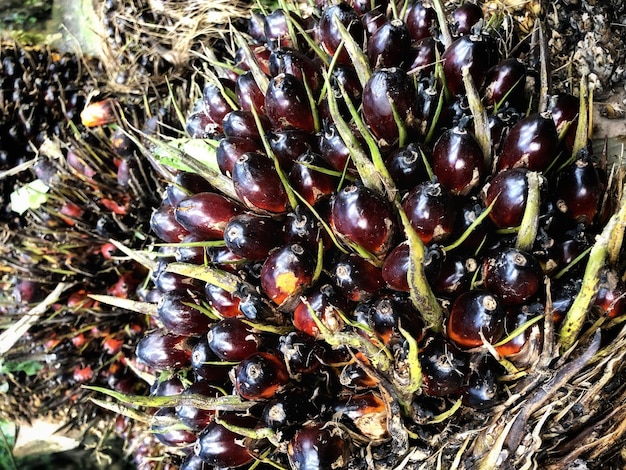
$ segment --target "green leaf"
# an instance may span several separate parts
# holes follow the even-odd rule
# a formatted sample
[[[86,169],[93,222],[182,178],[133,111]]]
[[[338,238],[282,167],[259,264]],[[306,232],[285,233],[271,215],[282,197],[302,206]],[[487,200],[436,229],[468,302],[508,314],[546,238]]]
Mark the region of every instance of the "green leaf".
[[[214,171],[219,171],[216,157],[217,141],[210,139],[179,138],[167,142],[161,141],[155,141],[154,154],[155,158],[162,164],[175,169],[192,172],[193,171],[181,158],[181,152],[191,157]]]
[[[20,215],[30,209],[37,209],[46,202],[48,198],[47,194],[50,188],[40,179],[36,179],[13,191],[10,196],[12,210]]]
[[[0,359],[0,372],[5,374],[9,373],[24,372],[28,376],[32,376],[36,374],[36,373],[44,367],[41,363],[35,361],[13,362],[5,362]]]

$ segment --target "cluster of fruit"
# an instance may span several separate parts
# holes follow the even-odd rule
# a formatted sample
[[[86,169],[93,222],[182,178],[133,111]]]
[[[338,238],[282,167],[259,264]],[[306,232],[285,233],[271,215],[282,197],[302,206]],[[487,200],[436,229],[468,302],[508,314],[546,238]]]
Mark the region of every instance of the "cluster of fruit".
[[[26,48],[15,44],[3,43],[0,52],[0,170],[5,171],[13,169],[33,158],[38,148],[47,137],[64,135],[64,123],[68,121],[79,122],[79,115],[85,103],[88,90],[93,88],[93,80],[84,70],[77,55],[67,53],[63,54],[43,48]],[[3,178],[3,187],[2,196],[5,201],[9,201],[9,194],[14,188]],[[3,204],[2,213],[2,221],[9,221],[12,217],[7,204]]]
[[[379,468],[396,467],[412,446],[426,446],[439,424],[461,407],[485,410],[502,400],[501,384],[530,363],[542,340],[542,321],[561,327],[561,342],[569,347],[581,329],[570,316],[582,284],[589,250],[616,208],[605,157],[596,157],[589,145],[585,86],[581,86],[581,99],[563,93],[548,99],[538,48],[516,37],[503,14],[484,15],[480,7],[468,2],[448,13],[415,0],[404,4],[356,1],[318,4],[309,15],[287,5],[272,12],[253,15],[247,33],[233,32],[233,67],[214,66],[186,123],[189,136],[215,143],[214,166],[186,160],[196,171],[181,171],[150,220],[153,233],[164,243],[152,276],[154,289],[146,294],[158,326],[137,344],[137,357],[163,376],[153,387],[154,431],[161,441],[186,457],[181,468]],[[605,316],[622,316],[624,287],[618,271],[606,268],[594,306]]]

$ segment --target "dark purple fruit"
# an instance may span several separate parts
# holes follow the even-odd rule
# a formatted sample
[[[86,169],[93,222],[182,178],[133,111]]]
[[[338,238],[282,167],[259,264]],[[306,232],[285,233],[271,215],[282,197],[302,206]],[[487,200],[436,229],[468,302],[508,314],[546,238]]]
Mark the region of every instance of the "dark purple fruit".
[[[176,406],[176,415],[184,425],[195,431],[200,431],[206,427],[211,421],[215,414],[215,410],[206,410],[186,403]],[[198,395],[213,398],[220,396],[221,392],[209,381],[205,380],[201,380],[190,385],[182,394],[183,396]]]
[[[486,290],[471,290],[463,293],[457,297],[451,307],[446,330],[448,338],[461,348],[465,349],[474,348],[482,346],[484,341],[491,343],[495,343],[501,338],[504,331],[504,323],[505,313],[498,298]]]
[[[176,335],[157,330],[148,334],[141,339],[137,345],[136,350],[137,357],[149,366],[158,370],[163,370],[181,368],[190,364],[191,354],[191,346],[189,343],[188,337]]]
[[[259,333],[240,319],[236,318],[228,318],[220,321],[211,327],[207,334],[208,346],[218,358],[224,361],[239,361],[254,353],[258,352],[261,344],[261,337]]]
[[[486,289],[497,295],[504,305],[522,304],[539,293],[543,282],[543,272],[539,261],[531,254],[512,247],[502,249],[491,255],[486,257],[483,263],[483,279]]]
[[[200,336],[204,334],[212,322],[211,318],[201,311],[198,299],[184,291],[172,291],[164,294],[158,304],[157,309],[157,313],[164,327],[174,334],[184,336]]]
[[[598,170],[588,158],[578,158],[559,173],[557,182],[556,195],[556,208],[577,223],[588,225],[594,221],[598,212],[600,203],[605,191],[605,186],[601,180]]]
[[[303,82],[293,75],[289,73],[281,73],[270,80],[265,97],[265,105],[266,113],[274,128],[279,129],[300,129],[307,132],[315,132],[315,124],[308,95]]]
[[[265,97],[258,85],[251,71],[247,71],[238,76],[236,83],[235,91],[241,109],[247,111],[255,110],[257,114],[261,115],[265,114]]]
[[[259,116],[262,130],[260,132],[254,117],[251,111],[241,110],[235,110],[227,114],[222,122],[223,132],[226,137],[240,137],[252,139],[257,142],[261,142],[261,133],[264,133],[272,127],[269,119],[264,115]]]
[[[370,37],[367,46],[367,52],[369,61],[372,68],[389,67],[402,67],[407,65],[407,56],[406,51],[410,48],[411,40],[408,29],[405,23],[399,19],[395,19],[381,25]]]
[[[484,100],[490,105],[500,105],[501,102],[507,102],[513,107],[521,112],[525,112],[526,102],[525,92],[526,82],[526,69],[523,63],[515,58],[507,58],[498,63],[488,71],[485,83]]]
[[[190,232],[207,240],[215,240],[223,238],[224,230],[229,220],[240,212],[240,206],[236,205],[233,201],[217,193],[203,192],[191,196],[179,203],[174,212],[177,222]]]
[[[295,161],[303,154],[313,150],[316,144],[314,135],[308,132],[298,129],[287,129],[283,130],[274,130],[267,135],[267,139],[274,154],[280,163],[280,166],[286,170],[290,169]]]
[[[480,145],[474,136],[466,130],[456,127],[444,132],[434,144],[432,154],[432,167],[433,173],[444,188],[454,195],[466,195],[481,183],[484,172],[484,155]]]
[[[470,2],[466,2],[453,10],[452,15],[452,23],[451,28],[455,31],[457,35],[465,35],[473,33],[473,28],[479,21],[483,19],[483,13],[481,7],[478,5]]]
[[[332,204],[331,217],[330,222],[336,233],[349,244],[359,246],[378,257],[382,257],[389,250],[395,234],[395,217],[390,204],[387,200],[367,187],[359,185],[349,185],[342,189],[335,197]]]
[[[395,150],[388,155],[385,161],[385,165],[398,190],[409,190],[428,179],[428,174],[425,161],[431,161],[431,150],[423,144],[416,142]]]
[[[365,120],[374,135],[380,142],[382,146],[393,146],[399,138],[399,129],[394,116],[393,106],[402,125],[410,131],[416,127],[415,117],[417,112],[416,92],[414,82],[403,69],[395,67],[375,70],[364,87],[362,97],[363,113]]]
[[[557,156],[558,136],[554,122],[549,114],[535,113],[518,121],[510,130],[504,139],[499,155],[496,161],[496,170],[500,171],[504,169],[522,167],[538,171],[545,170]]]
[[[215,83],[210,83],[205,86],[203,90],[203,98],[205,113],[210,117],[212,121],[219,124],[229,112],[233,111],[232,104],[232,98],[228,99],[225,95],[229,93],[234,94],[235,88],[235,83],[230,80],[223,78],[219,79],[219,84]]]
[[[437,28],[437,16],[434,9],[423,5],[422,1],[415,1],[410,4],[406,14],[405,20],[411,36],[414,41],[418,41],[424,38],[433,36]]]
[[[158,238],[167,243],[178,243],[185,237],[189,235],[189,231],[184,228],[175,218],[175,208],[167,204],[163,204],[153,212],[150,221],[150,229]]]
[[[291,169],[289,176],[289,181],[295,191],[305,199],[310,205],[314,205],[322,198],[331,195],[336,189],[339,183],[339,179],[335,176],[323,171],[326,164],[321,155],[308,151],[298,157]]]
[[[484,198],[485,205],[490,205],[495,201],[489,216],[496,226],[500,228],[517,227],[521,222],[526,208],[528,195],[528,182],[527,178],[528,170],[524,168],[512,168],[498,173],[486,187]]]
[[[443,186],[437,182],[428,181],[419,184],[409,192],[402,202],[402,206],[408,217],[412,226],[425,244],[440,242],[448,238],[454,228],[456,213],[456,209],[452,198]]]
[[[195,453],[204,461],[213,466],[219,467],[234,468],[242,466],[252,461],[254,456],[248,451],[243,437],[228,429],[216,421],[212,421],[198,436],[195,448]],[[243,427],[254,425],[249,418],[244,421],[235,415],[222,414],[219,418],[231,424]]]
[[[319,65],[301,52],[293,49],[274,50],[270,56],[270,74],[275,77],[281,74],[288,74],[294,77],[303,84],[306,79],[306,81],[314,97],[318,97],[324,82],[324,79]]]
[[[216,152],[216,157],[218,166],[222,174],[230,177],[235,163],[244,153],[251,152],[259,152],[263,149],[260,144],[254,140],[242,137],[223,137],[219,142]]]
[[[289,382],[289,376],[286,367],[280,358],[272,354],[265,352],[257,352],[243,359],[238,365],[235,371],[235,387],[238,393],[242,398],[250,400],[258,400],[272,398]]]
[[[267,217],[254,214],[244,213],[236,216],[231,219],[227,225],[224,232],[224,238],[226,245],[231,252],[244,259],[251,260],[260,260],[265,259],[271,249],[281,244],[282,238],[276,235],[281,232],[282,228],[281,224],[274,219]]]
[[[260,153],[250,152],[242,155],[234,164],[232,178],[235,191],[242,202],[249,208],[274,213],[283,213],[287,211],[289,203],[286,190],[277,173],[273,161],[265,155]]]
[[[301,470],[344,469],[348,468],[348,463],[350,456],[350,440],[348,435],[336,424],[332,422],[326,423],[314,423],[303,426],[289,442],[287,452],[290,464],[294,468]]]
[[[155,418],[150,428],[150,432],[163,444],[168,447],[182,449],[193,446],[196,440],[196,436],[193,431],[186,429],[178,429],[167,424],[168,418],[173,421],[177,418],[174,408],[161,408],[154,413]]]
[[[443,68],[447,87],[452,95],[460,95],[465,94],[465,87],[462,76],[462,70],[465,66],[469,68],[469,73],[474,82],[475,86],[479,89],[483,86],[486,77],[487,71],[492,65],[492,61],[490,47],[486,39],[482,40],[473,36],[465,35],[455,40],[442,54]]]
[[[324,9],[318,22],[317,31],[318,39],[324,49],[330,56],[334,56],[338,47],[342,41],[338,28],[335,22],[338,21],[343,25],[358,44],[363,44],[365,34],[363,25],[356,11],[346,3],[343,2]],[[344,47],[339,54],[338,61],[344,64],[350,64],[351,60],[349,55]]]

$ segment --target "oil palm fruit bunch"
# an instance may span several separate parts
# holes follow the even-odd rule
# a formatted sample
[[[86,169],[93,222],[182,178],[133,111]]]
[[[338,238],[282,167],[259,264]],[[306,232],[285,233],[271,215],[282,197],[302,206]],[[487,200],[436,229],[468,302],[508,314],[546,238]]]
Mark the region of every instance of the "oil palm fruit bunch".
[[[136,378],[142,368],[135,366],[135,344],[149,325],[145,317],[92,301],[90,293],[108,294],[120,298],[135,297],[145,276],[144,268],[118,247],[145,248],[151,210],[160,203],[157,190],[161,183],[148,162],[140,159],[135,145],[123,130],[123,126],[163,133],[162,126],[173,129],[173,110],[160,95],[112,95],[104,91],[109,78],[98,60],[39,46],[5,43],[0,48],[0,97],[1,211],[2,246],[0,250],[1,291],[0,296],[0,384],[0,407],[3,417],[21,423],[44,417],[99,438],[113,430],[113,414],[92,403],[84,384],[107,386],[128,393],[142,393],[149,387]],[[159,448],[146,439],[147,455]],[[111,127],[122,115],[125,122]],[[172,81],[173,93],[181,82]],[[131,431],[140,435],[137,425]]]
[[[123,412],[151,421],[154,433],[182,468],[388,469],[397,468],[563,468],[579,457],[601,467],[625,432],[593,442],[588,437],[624,420],[624,408],[595,400],[600,388],[623,396],[622,367],[602,358],[624,355],[622,234],[625,214],[620,170],[608,166],[606,151],[590,146],[590,92],[582,79],[579,96],[550,94],[543,42],[515,35],[505,11],[487,14],[469,2],[447,11],[439,2],[318,2],[309,10],[284,2],[276,10],[253,13],[246,29],[231,31],[232,59],[208,66],[198,88],[202,90],[186,119],[188,138],[154,141],[143,149],[146,156],[176,171],[149,223],[159,242],[153,253],[137,252],[151,272],[144,302],[123,302],[99,295],[96,299],[151,315],[154,327],[137,343],[136,356],[153,372],[148,396],[98,389],[116,399]],[[539,19],[534,35],[543,35]]]

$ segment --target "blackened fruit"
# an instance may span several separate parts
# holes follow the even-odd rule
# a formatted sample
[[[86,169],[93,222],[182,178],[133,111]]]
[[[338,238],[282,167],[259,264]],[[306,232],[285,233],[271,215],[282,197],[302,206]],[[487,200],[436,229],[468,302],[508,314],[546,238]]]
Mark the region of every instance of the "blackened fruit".
[[[481,410],[486,409],[494,405],[498,398],[498,365],[493,356],[485,355],[478,358],[470,364],[470,372],[468,376],[467,381],[462,390],[463,395],[462,398],[464,404],[473,408]]]
[[[381,269],[355,254],[342,255],[335,265],[333,273],[335,284],[346,299],[357,302],[368,300],[380,289],[384,286]]]
[[[350,440],[347,434],[336,424],[332,422],[318,423],[309,424],[300,429],[289,442],[287,453],[291,466],[300,470],[343,469],[347,468],[350,455]]]
[[[357,185],[349,185],[340,191],[333,200],[331,214],[331,225],[340,236],[350,244],[358,245],[368,252],[381,257],[389,250],[395,234],[395,218],[390,203],[384,198],[365,186]]]
[[[368,42],[367,47],[367,52],[369,61],[372,68],[387,67],[402,67],[407,65],[407,56],[406,51],[410,48],[411,40],[407,26],[402,20],[396,19],[383,24],[373,33]]]
[[[444,338],[436,336],[427,338],[420,352],[419,359],[423,374],[424,386],[424,391],[426,395],[437,397],[447,396],[456,394],[460,391],[467,373],[467,356]]]
[[[484,171],[484,157],[482,149],[474,136],[466,130],[456,127],[444,132],[435,143],[432,153],[432,169],[439,182],[453,195],[466,195],[481,182]]]
[[[266,155],[259,153],[245,153],[234,163],[232,178],[234,187],[238,197],[250,208],[275,213],[282,213],[287,211],[288,203],[287,193],[279,177],[273,162]]]
[[[315,260],[301,245],[293,244],[281,247],[269,254],[262,266],[260,280],[263,291],[271,300],[279,306],[285,306],[309,287],[312,282],[315,269]]]
[[[275,128],[280,129],[288,129],[292,128],[299,129],[309,132],[315,132],[315,124],[309,98],[305,87],[302,81],[298,80],[295,76],[288,73],[281,73],[270,80],[265,97],[265,104],[266,114]]]
[[[136,354],[138,358],[151,367],[158,370],[164,370],[177,368],[181,368],[190,364],[191,354],[191,346],[186,336],[182,336],[166,333],[158,330],[148,334],[141,339],[137,345],[136,350]]]
[[[207,240],[217,240],[223,237],[224,230],[229,220],[233,217],[240,211],[239,206],[229,199],[217,193],[203,192],[191,196],[179,203],[174,212],[177,222],[190,232]]]
[[[321,365],[320,359],[323,357],[324,347],[313,336],[300,331],[292,331],[280,337],[279,341],[278,350],[282,356],[290,376],[298,379],[302,378],[302,374],[310,374],[320,369]]]
[[[272,398],[282,388],[289,382],[289,376],[285,366],[281,359],[272,354],[264,352],[259,352],[251,355],[242,360],[238,365],[235,372],[235,386],[238,393],[242,398],[252,400],[258,400]]]
[[[269,402],[263,409],[262,418],[263,422],[270,428],[281,432],[285,435],[286,428],[292,426],[299,426],[302,422],[313,418],[320,412],[311,396],[307,396],[308,390],[304,389],[295,389],[281,394]],[[290,437],[296,431],[294,430],[288,436]]]
[[[588,225],[594,221],[598,212],[601,199],[604,193],[605,188],[600,178],[598,171],[589,159],[585,158],[578,158],[559,173],[557,182],[556,195],[556,205],[559,211],[563,212],[566,216],[579,223]]]
[[[438,182],[427,181],[419,184],[409,192],[403,201],[402,206],[408,217],[412,226],[425,244],[439,242],[447,239],[454,229],[456,214],[455,205],[451,197],[444,187]]]
[[[224,426],[216,421],[212,421],[199,435],[196,443],[195,450],[196,454],[204,461],[214,466],[221,467],[234,468],[242,466],[252,461],[253,457],[246,447],[243,437],[228,429]],[[219,418],[231,424],[245,427],[246,423],[240,423],[241,419],[236,416],[226,415],[221,415]],[[251,422],[247,425],[252,426]]]
[[[453,256],[448,256],[443,262],[440,270],[437,276],[432,282],[432,289],[437,295],[447,299],[453,300],[459,295],[469,289],[472,280],[478,267],[478,263],[475,258],[471,257]]]
[[[431,162],[431,150],[423,144],[416,142],[395,150],[388,155],[385,161],[385,165],[398,190],[409,190],[428,179],[428,175],[424,159]]]
[[[482,290],[469,290],[458,296],[452,305],[446,331],[449,338],[460,348],[473,348],[482,346],[484,341],[491,343],[495,343],[501,338],[504,331],[504,320],[505,314],[499,299],[488,291]]]
[[[227,225],[224,232],[224,238],[226,245],[232,253],[244,259],[251,260],[261,260],[265,258],[271,249],[281,244],[281,238],[276,236],[282,229],[281,224],[277,221],[271,218],[254,214],[244,213],[232,218]]]
[[[274,154],[280,163],[281,168],[287,169],[291,168],[294,161],[303,154],[313,150],[315,146],[315,138],[313,134],[299,129],[287,129],[283,130],[274,130],[266,135],[267,139]]]
[[[543,274],[540,263],[532,254],[511,247],[502,249],[485,258],[483,265],[483,281],[487,289],[498,296],[504,305],[522,304],[539,293],[543,280]]]
[[[528,179],[527,181],[528,170],[524,168],[512,168],[498,173],[491,181],[486,188],[484,199],[485,205],[489,205],[494,204],[489,216],[496,226],[500,228],[517,227],[521,222],[526,208],[528,195]]]
[[[364,87],[362,96],[363,114],[366,122],[374,135],[383,146],[392,146],[399,138],[399,129],[394,116],[394,108],[403,126],[410,130],[416,127],[415,117],[417,113],[416,92],[413,81],[404,70],[395,67],[379,69],[374,71]]]
[[[540,302],[535,302],[530,304],[507,307],[506,311],[504,324],[505,330],[503,337],[506,338],[516,329],[522,326],[534,317],[540,315],[544,315],[544,305]],[[505,343],[500,345],[495,348],[498,353],[503,357],[513,357],[522,351],[528,340],[531,334],[531,328],[528,328]]]
[[[363,44],[365,34],[363,25],[356,11],[346,3],[343,2],[324,9],[319,20],[317,34],[322,46],[329,55],[334,56],[337,49],[342,41],[339,29],[335,22],[338,21],[343,25],[358,44]],[[351,64],[351,59],[344,46],[338,56],[338,62],[346,64]]]
[[[285,235],[285,242],[289,244],[300,244],[307,250],[316,253],[319,248],[320,239],[324,249],[328,249],[331,244],[328,234],[323,227],[319,218],[315,216],[303,206],[299,204],[294,211],[287,214],[284,227]]]
[[[261,344],[261,337],[259,333],[240,319],[236,318],[228,318],[220,321],[213,326],[209,331],[207,335],[208,345],[215,355],[220,359],[224,361],[239,361],[258,351]]]
[[[499,155],[496,161],[496,170],[500,171],[504,169],[522,167],[538,171],[545,170],[557,156],[558,136],[554,122],[550,116],[542,113],[534,113],[517,122],[510,130],[504,139]]]
[[[486,39],[482,40],[472,36],[466,35],[459,38],[452,43],[442,54],[443,68],[447,87],[451,94],[456,95],[461,95],[465,93],[465,87],[462,76],[462,68],[468,67],[469,73],[474,82],[475,86],[479,89],[482,87],[486,77],[487,71],[492,65],[491,60],[490,47]]]

